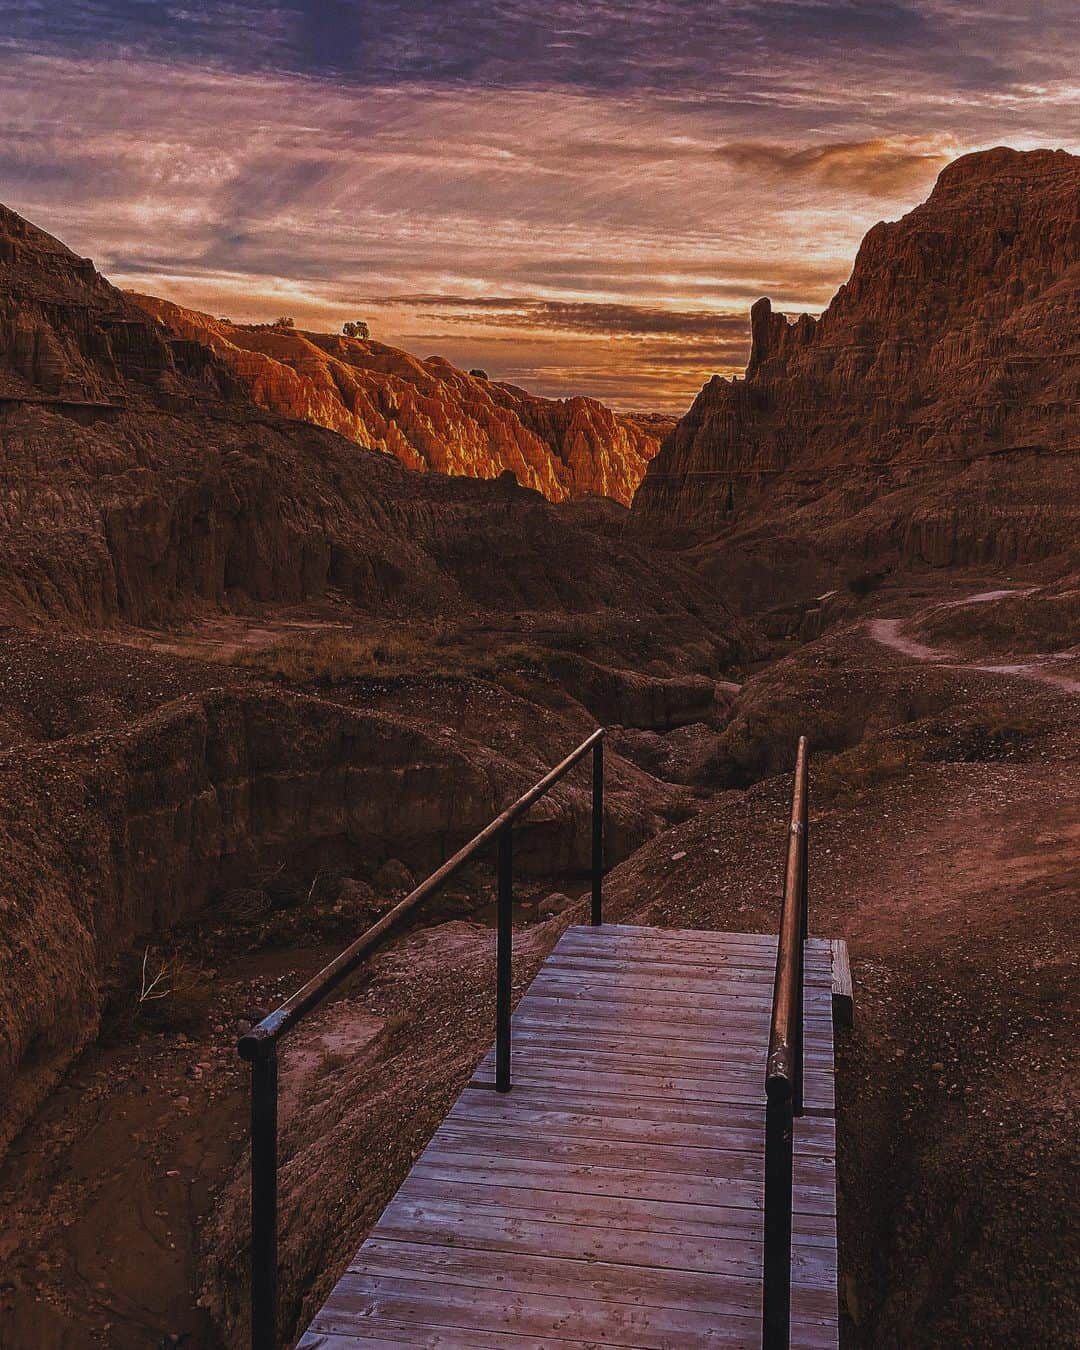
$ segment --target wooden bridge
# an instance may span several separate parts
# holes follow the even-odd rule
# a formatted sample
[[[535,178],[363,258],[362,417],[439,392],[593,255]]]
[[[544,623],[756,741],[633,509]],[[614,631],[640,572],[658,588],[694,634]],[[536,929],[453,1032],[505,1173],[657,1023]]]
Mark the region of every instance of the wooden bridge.
[[[834,1346],[838,1345],[833,1014],[851,1005],[844,944],[806,938],[806,743],[800,744],[779,936],[597,924],[568,928],[509,1017],[509,944],[498,966],[506,976],[495,1043],[298,1344],[305,1350],[366,1350],[368,1346],[547,1347]],[[275,1345],[274,1329],[259,1341],[259,1267],[253,1266],[253,1345]],[[500,833],[500,895],[509,896],[510,833]],[[259,1161],[253,1148],[254,1255],[259,1251]],[[602,756],[596,754],[593,787],[602,811]],[[280,1035],[303,991],[276,1013]],[[594,920],[599,919],[599,866],[594,877]],[[245,1052],[257,1074],[260,1062],[249,1041]],[[601,744],[598,732],[575,756]]]

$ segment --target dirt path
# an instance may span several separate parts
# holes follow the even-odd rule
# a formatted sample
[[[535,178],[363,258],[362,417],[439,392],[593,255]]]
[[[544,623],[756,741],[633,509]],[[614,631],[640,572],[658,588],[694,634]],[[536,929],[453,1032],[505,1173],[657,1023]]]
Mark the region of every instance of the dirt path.
[[[876,618],[868,621],[868,633],[874,641],[912,659],[956,670],[967,669],[1034,680],[1071,693],[1080,693],[1080,679],[1053,667],[1054,663],[1070,659],[1068,654],[1032,653],[1016,661],[998,663],[964,662],[945,650],[928,646],[907,634],[904,629],[914,620],[897,618]],[[954,607],[988,602],[1010,594],[1021,594],[1025,592],[986,591],[949,604]]]

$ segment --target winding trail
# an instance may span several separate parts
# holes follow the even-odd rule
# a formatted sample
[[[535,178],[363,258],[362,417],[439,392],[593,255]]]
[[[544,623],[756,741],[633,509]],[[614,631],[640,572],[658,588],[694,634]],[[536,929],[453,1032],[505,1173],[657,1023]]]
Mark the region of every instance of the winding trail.
[[[876,618],[868,621],[867,627],[870,637],[879,644],[917,661],[934,664],[949,669],[964,669],[1029,679],[1074,694],[1080,693],[1080,680],[1069,674],[1052,668],[1053,663],[1072,659],[1071,654],[1033,653],[1020,660],[997,663],[965,662],[958,659],[955,654],[929,646],[908,635],[903,629],[914,619]],[[984,603],[1012,594],[1027,594],[1030,590],[1000,591],[981,592],[961,600],[947,602],[949,608]]]

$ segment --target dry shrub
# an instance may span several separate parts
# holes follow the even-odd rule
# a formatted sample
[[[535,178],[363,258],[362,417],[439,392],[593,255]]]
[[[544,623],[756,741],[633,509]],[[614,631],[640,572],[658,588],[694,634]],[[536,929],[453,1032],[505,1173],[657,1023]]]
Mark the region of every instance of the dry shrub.
[[[409,635],[363,637],[338,633],[292,635],[265,649],[236,653],[234,662],[268,677],[298,684],[339,684],[355,678],[417,676],[466,677],[492,679],[504,672],[536,671],[540,667],[539,653],[521,642],[492,648],[472,641],[456,646],[448,628],[436,626],[421,637]]]
[[[378,1045],[378,1053],[380,1057],[387,1057],[396,1054],[408,1043],[410,1031],[415,1020],[409,1011],[400,1011],[387,1018],[379,1032]]]
[[[431,650],[428,645],[409,638],[367,637],[325,633],[324,634],[291,636],[262,650],[239,652],[234,659],[235,663],[257,671],[261,674],[297,683],[338,683],[359,676],[390,673],[430,666]]]
[[[877,568],[860,570],[849,575],[846,580],[847,589],[857,598],[863,598],[879,589],[888,575],[888,568]]]
[[[932,719],[922,725],[928,740],[926,758],[946,762],[987,762],[1022,759],[1037,742],[1051,730],[1050,724],[1045,716],[1025,708],[1016,708],[1000,702],[995,702],[961,712],[952,717]]]
[[[826,800],[849,796],[899,780],[921,764],[1021,761],[1052,728],[1046,716],[1026,708],[1017,708],[1001,702],[989,702],[983,705],[959,709],[953,713],[923,718],[887,735],[867,740],[816,764],[813,775],[814,793]]]
[[[813,774],[813,790],[815,795],[828,799],[850,796],[898,779],[909,773],[913,767],[923,759],[921,748],[916,742],[880,739],[873,739],[832,756],[815,767]]]
[[[146,947],[142,953],[130,953],[124,962],[116,982],[109,991],[103,1011],[102,1040],[107,1044],[123,1043],[134,1040],[147,1031],[201,1035],[209,1025],[215,997],[215,982],[196,961],[176,951]]]

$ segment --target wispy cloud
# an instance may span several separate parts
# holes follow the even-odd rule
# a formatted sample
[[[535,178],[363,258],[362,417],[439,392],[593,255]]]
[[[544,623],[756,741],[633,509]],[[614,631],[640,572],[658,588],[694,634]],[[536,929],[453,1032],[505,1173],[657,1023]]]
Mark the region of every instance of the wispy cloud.
[[[846,275],[861,235],[878,219],[898,216],[925,195],[942,165],[963,151],[996,143],[1080,146],[1079,45],[1072,2],[970,4],[952,0],[781,0],[774,4],[679,0],[499,0],[179,4],[114,0],[5,6],[6,35],[0,39],[0,197],[96,260],[118,282],[241,319],[293,313],[299,323],[328,327],[364,315],[384,340],[445,355],[552,392],[595,392],[626,406],[684,407],[710,373],[738,371],[746,355],[748,303],[763,293],[785,310],[820,309]]]

